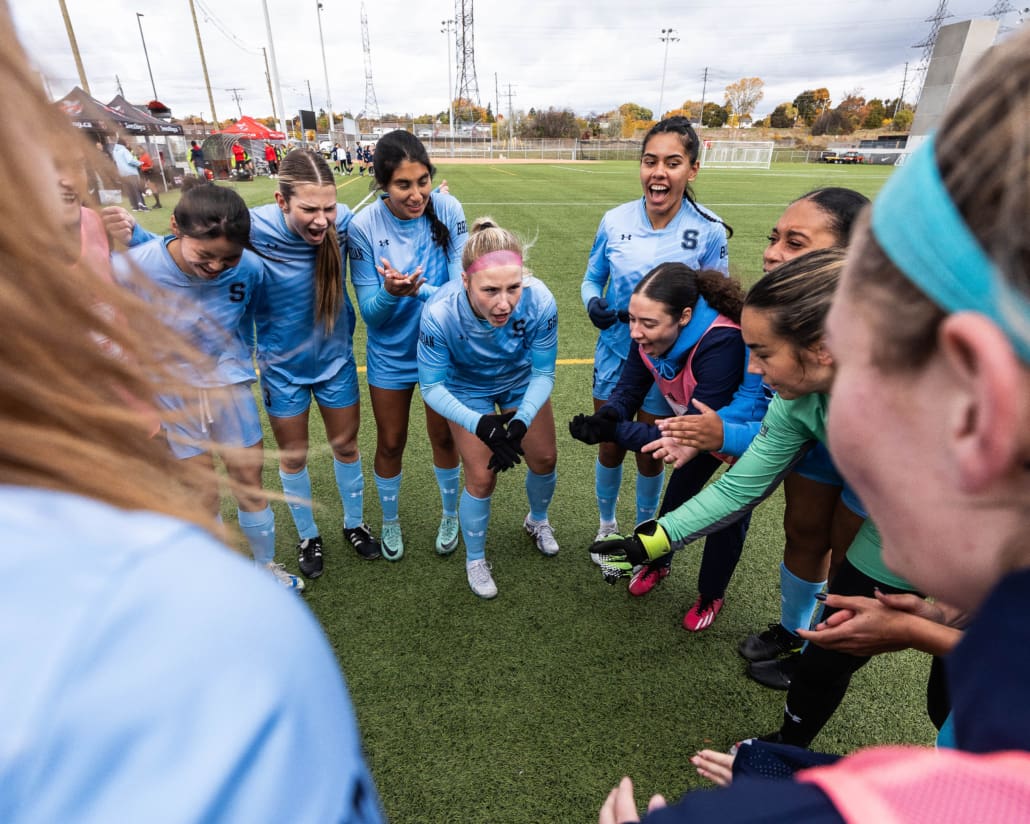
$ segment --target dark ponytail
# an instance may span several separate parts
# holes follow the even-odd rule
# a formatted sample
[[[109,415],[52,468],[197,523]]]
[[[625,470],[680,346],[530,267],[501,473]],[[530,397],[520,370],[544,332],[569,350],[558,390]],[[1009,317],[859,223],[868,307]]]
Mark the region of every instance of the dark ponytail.
[[[633,294],[640,294],[663,305],[671,316],[677,317],[687,308],[694,308],[700,295],[708,304],[719,313],[739,323],[744,300],[744,291],[737,281],[713,270],[698,271],[680,262],[665,262],[652,269],[636,286]]]
[[[650,139],[655,135],[668,133],[677,135],[681,141],[691,166],[697,163],[699,154],[700,144],[699,138],[687,118],[680,116],[674,116],[660,121],[653,126],[644,137],[642,144],[642,155],[646,152],[646,148]],[[724,221],[701,208],[697,203],[691,186],[688,182],[684,191],[684,197],[690,204],[697,214],[707,221],[720,224],[724,227],[728,239],[733,237],[733,228]]]
[[[383,189],[389,184],[396,169],[405,161],[421,164],[428,170],[431,178],[435,175],[436,170],[431,162],[425,147],[419,139],[406,130],[398,129],[388,133],[377,141],[373,163],[373,169],[377,185]],[[445,257],[449,256],[450,230],[438,217],[430,194],[424,215],[429,221],[434,242],[443,250]]]

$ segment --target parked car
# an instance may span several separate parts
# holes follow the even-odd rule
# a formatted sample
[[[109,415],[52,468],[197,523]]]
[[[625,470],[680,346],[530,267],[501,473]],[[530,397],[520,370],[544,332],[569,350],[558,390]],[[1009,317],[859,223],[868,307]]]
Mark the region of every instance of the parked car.
[[[825,150],[820,155],[820,161],[827,163],[835,163],[839,162],[839,156],[836,151],[830,150]]]
[[[836,162],[848,164],[861,164],[865,162],[863,155],[856,151],[848,151],[841,154]]]

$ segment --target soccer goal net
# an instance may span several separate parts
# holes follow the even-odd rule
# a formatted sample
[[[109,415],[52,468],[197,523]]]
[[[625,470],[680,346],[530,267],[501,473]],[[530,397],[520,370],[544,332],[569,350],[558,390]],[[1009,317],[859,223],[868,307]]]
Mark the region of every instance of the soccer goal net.
[[[701,163],[702,168],[752,168],[769,169],[771,163],[774,145],[772,141],[756,141],[752,142],[734,141],[706,141],[703,144]]]

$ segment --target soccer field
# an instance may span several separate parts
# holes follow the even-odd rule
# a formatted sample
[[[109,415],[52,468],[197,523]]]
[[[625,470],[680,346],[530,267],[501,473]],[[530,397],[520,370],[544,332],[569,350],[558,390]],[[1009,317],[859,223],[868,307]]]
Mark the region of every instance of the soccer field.
[[[593,487],[595,449],[571,440],[565,424],[574,414],[591,410],[591,359],[596,335],[579,300],[579,287],[598,221],[607,209],[640,195],[637,163],[449,165],[441,161],[437,179],[446,178],[470,220],[486,213],[532,242],[527,265],[551,287],[559,306],[559,364],[553,401],[558,432],[558,484],[550,515],[562,550],[555,558],[541,557],[521,528],[526,509],[523,466],[499,476],[486,547],[500,596],[486,603],[472,594],[465,580],[463,550],[443,559],[432,551],[440,505],[419,404],[413,411],[400,503],[406,553],[399,563],[362,561],[342,540],[340,505],[321,422],[313,415],[310,470],[326,554],[326,571],[302,595],[322,623],[346,675],[371,766],[388,817],[395,822],[592,822],[606,794],[624,773],[634,777],[640,799],[658,791],[671,798],[701,784],[688,759],[703,746],[725,749],[737,740],[778,728],[784,697],[747,679],[736,642],[779,616],[778,568],[782,555],[782,496],[778,493],[756,510],[743,556],[715,625],[700,634],[685,633],[679,621],[695,598],[700,543],[679,552],[670,578],[645,599],[630,598],[624,582],[608,587],[585,553],[598,524]],[[759,275],[765,237],[786,203],[814,187],[841,184],[873,196],[891,173],[885,167],[778,165],[769,170],[701,171],[694,188],[699,201],[735,228],[729,247],[731,272],[749,286]],[[816,749],[842,753],[873,742],[930,742],[933,731],[923,708],[929,657],[909,652],[876,658],[856,675],[843,705],[815,742]],[[376,430],[365,390],[360,441],[364,461],[366,519],[377,535],[381,516],[371,472]],[[278,559],[296,572],[295,531],[285,504],[276,504]],[[341,202],[355,205],[368,193],[368,178],[338,178]],[[259,180],[236,187],[252,206],[270,201],[273,181]],[[628,461],[619,513],[624,528],[633,524],[633,470]],[[144,215],[143,223],[155,232],[166,229],[167,211]],[[295,790],[304,793],[303,776],[318,764],[297,764]],[[359,365],[363,364],[364,330],[360,323],[355,339]],[[281,489],[274,463],[269,462],[265,484]]]

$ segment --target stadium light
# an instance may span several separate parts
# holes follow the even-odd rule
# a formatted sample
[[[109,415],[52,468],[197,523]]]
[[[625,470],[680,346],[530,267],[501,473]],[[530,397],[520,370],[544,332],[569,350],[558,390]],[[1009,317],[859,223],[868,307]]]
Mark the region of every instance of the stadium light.
[[[318,25],[321,52],[326,90],[326,97],[328,112],[328,137],[331,142],[333,141],[334,122],[332,109],[331,96],[329,85],[329,81],[323,35],[322,20],[323,3],[316,0]]]
[[[676,36],[676,30],[672,28],[662,28],[660,39],[665,44],[663,65],[658,110],[655,114],[655,119],[659,121],[662,117],[662,111],[664,99],[664,88],[666,76],[669,42],[678,42],[680,38]]]
[[[440,31],[445,34],[447,42],[448,59],[448,104],[450,153],[453,158],[454,155],[454,127],[452,73],[451,44],[451,34],[455,31],[456,23],[454,19],[448,19],[440,22],[443,27]]]
[[[145,15],[137,12],[136,15],[142,42],[149,75],[151,81],[153,94],[153,100],[157,101],[158,97],[155,86],[150,63],[149,56],[143,31],[141,22],[141,18]]]

